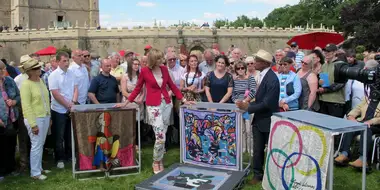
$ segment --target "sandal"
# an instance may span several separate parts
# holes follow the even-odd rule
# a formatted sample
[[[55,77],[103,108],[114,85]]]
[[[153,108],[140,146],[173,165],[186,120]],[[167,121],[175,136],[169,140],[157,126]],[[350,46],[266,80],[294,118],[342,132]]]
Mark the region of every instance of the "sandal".
[[[43,175],[41,175],[37,176],[31,177],[36,180],[41,180],[42,181],[47,179],[47,176]]]
[[[153,173],[156,174],[160,173],[161,172],[160,168],[160,164],[158,163],[152,163]]]

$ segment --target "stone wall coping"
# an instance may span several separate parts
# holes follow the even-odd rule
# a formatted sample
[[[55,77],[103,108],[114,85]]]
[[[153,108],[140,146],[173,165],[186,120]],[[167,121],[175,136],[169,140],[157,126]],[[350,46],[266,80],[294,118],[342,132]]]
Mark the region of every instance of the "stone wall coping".
[[[12,30],[0,32],[0,39],[5,41],[23,38],[39,38],[44,37],[48,38],[76,36],[100,37],[103,36],[139,36],[178,36],[179,29],[182,31],[183,36],[212,36],[215,28],[217,36],[285,36],[287,37],[305,33],[318,32],[325,32],[338,33],[328,28],[275,28],[261,27],[263,28],[255,27],[240,27],[236,28],[230,27],[231,28],[223,27],[219,28],[201,27],[203,28],[195,27],[175,27],[136,27],[132,28],[124,27],[103,28],[99,30],[92,28],[85,27],[79,28],[54,28],[26,29],[17,31]]]

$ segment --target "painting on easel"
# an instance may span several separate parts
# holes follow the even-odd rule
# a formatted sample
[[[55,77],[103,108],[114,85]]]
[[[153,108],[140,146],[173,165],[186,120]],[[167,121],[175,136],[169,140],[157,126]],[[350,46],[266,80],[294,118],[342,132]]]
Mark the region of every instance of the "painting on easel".
[[[183,109],[183,116],[181,139],[186,139],[182,145],[184,162],[187,163],[201,166],[218,168],[222,169],[237,170],[239,169],[239,164],[238,162],[239,158],[238,137],[239,131],[238,127],[239,120],[235,112],[219,112],[187,109]]]

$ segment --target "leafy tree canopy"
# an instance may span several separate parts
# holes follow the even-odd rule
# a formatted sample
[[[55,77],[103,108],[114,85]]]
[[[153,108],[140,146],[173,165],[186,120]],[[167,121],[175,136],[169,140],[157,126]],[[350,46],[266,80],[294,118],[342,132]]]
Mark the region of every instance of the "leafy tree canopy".
[[[380,45],[380,1],[376,0],[359,0],[356,4],[352,4],[344,6],[341,11],[341,17],[340,19],[345,36],[355,36],[352,43],[357,45],[361,45],[365,46],[369,50],[376,50]]]
[[[230,27],[236,27],[234,28],[241,27],[245,27],[243,26],[252,27],[263,27],[263,22],[258,18],[249,18],[249,17],[245,15],[240,15],[242,16],[238,16],[236,20],[234,21],[229,22],[226,18],[226,20],[217,20],[214,22],[214,26],[218,28],[225,26]]]

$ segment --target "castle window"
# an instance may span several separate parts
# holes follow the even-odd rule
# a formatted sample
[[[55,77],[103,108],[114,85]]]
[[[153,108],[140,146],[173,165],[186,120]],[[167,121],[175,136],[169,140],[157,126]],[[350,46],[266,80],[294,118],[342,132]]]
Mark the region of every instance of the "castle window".
[[[57,20],[58,22],[62,22],[63,20],[63,16],[57,16]]]

